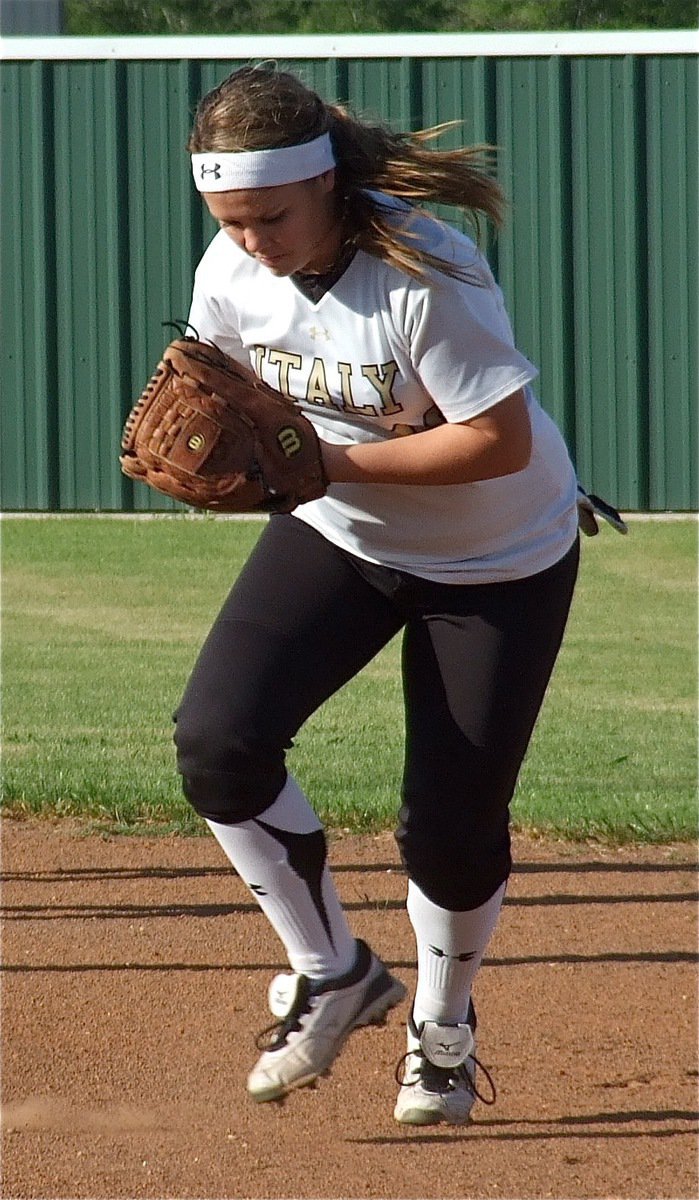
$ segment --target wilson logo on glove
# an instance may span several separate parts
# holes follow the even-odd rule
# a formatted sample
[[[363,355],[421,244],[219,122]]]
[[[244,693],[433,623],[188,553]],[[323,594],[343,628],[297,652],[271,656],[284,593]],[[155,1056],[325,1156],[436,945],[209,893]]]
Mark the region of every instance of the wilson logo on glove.
[[[318,438],[313,426],[287,399],[259,379],[250,368],[241,365],[213,345],[184,336],[169,344],[157,369],[125,422],[120,461],[123,473],[193,507],[233,512],[289,512],[300,504],[322,496],[327,487]]]
[[[277,440],[284,454],[287,458],[291,458],[297,455],[301,451],[303,443],[296,428],[288,426],[279,431],[277,435]]]

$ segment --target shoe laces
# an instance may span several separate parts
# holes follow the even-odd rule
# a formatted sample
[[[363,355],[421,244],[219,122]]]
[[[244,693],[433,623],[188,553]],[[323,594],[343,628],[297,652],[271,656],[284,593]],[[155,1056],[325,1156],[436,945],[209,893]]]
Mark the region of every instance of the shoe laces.
[[[454,1067],[439,1067],[432,1063],[420,1049],[409,1051],[400,1058],[395,1069],[395,1080],[401,1086],[412,1087],[420,1083],[426,1091],[433,1093],[443,1093],[456,1090],[459,1086],[465,1086],[474,1097],[486,1105],[493,1105],[496,1100],[496,1089],[491,1075],[487,1069],[474,1054],[469,1054],[464,1062]],[[485,1077],[488,1087],[488,1094],[484,1094],[478,1088],[475,1078],[476,1071],[480,1071]],[[415,1072],[414,1078],[406,1079],[406,1066],[410,1058],[418,1058],[418,1066],[412,1068]],[[467,1067],[469,1059],[475,1066],[473,1078]]]
[[[296,989],[293,1003],[284,1017],[274,1022],[259,1032],[255,1038],[256,1048],[261,1051],[273,1051],[278,1050],[285,1046],[290,1034],[300,1032],[303,1018],[311,1009],[313,996],[310,981],[305,975],[298,975],[296,982]]]

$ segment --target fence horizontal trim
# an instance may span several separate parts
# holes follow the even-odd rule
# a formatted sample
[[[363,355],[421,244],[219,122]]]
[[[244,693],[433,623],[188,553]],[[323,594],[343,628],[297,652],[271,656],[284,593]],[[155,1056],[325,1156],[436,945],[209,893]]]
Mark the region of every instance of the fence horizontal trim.
[[[106,37],[100,36],[6,37],[0,41],[0,58],[7,61],[34,60],[50,61],[87,60],[155,60],[172,59],[195,60],[287,58],[466,58],[479,57],[606,56],[699,54],[699,30],[522,32],[480,33],[301,35],[253,35],[169,36],[150,35]]]

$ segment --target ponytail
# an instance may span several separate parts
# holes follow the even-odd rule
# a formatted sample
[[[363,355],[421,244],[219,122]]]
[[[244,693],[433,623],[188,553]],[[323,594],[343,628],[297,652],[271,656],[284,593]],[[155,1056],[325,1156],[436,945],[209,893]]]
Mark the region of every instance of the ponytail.
[[[459,209],[471,224],[477,238],[482,236],[484,220],[498,228],[502,225],[505,206],[504,196],[499,185],[489,172],[492,165],[493,151],[489,146],[474,146],[448,151],[433,150],[425,145],[460,123],[452,122],[411,134],[395,133],[381,126],[360,122],[339,105],[327,105],[330,132],[336,150],[338,191],[344,196],[356,242],[361,248],[411,274],[422,278],[425,265],[455,277],[463,277],[463,269],[411,245],[409,227],[396,228],[394,209],[390,214],[366,191],[377,191],[409,202],[419,210],[423,204],[447,204]]]

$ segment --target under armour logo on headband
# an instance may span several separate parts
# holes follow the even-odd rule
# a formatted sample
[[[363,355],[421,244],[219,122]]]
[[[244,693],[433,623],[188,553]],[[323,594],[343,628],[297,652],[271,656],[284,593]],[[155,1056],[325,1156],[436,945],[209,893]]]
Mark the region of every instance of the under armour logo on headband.
[[[192,154],[192,168],[195,185],[200,192],[214,192],[238,189],[251,189],[282,185],[313,178],[333,168],[336,162],[329,133],[324,133],[311,141],[291,146],[255,151],[239,151],[231,152],[216,150]]]

